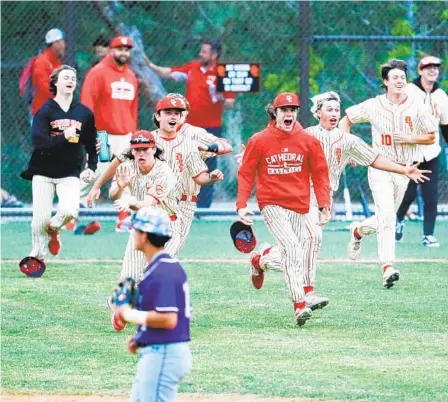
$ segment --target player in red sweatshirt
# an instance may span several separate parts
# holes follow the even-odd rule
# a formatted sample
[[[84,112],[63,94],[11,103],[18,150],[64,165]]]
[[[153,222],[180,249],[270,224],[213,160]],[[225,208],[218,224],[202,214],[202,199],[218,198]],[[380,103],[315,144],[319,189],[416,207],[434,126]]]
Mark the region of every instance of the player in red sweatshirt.
[[[296,323],[301,326],[311,317],[311,310],[305,306],[304,279],[301,247],[305,231],[304,218],[310,207],[310,179],[312,180],[320,212],[320,224],[325,225],[330,219],[330,192],[328,166],[319,141],[307,133],[297,121],[297,115],[300,104],[297,95],[290,93],[281,93],[275,99],[273,105],[269,104],[266,109],[271,121],[264,130],[253,135],[249,140],[238,175],[238,192],[236,206],[241,221],[250,226],[254,223],[248,215],[254,214],[247,207],[247,203],[255,183],[257,201],[268,228],[276,239],[283,255],[285,280],[288,286],[293,303]]]
[[[81,92],[81,103],[91,109],[94,114],[97,131],[107,131],[109,149],[111,158],[120,156],[124,150],[128,148],[132,133],[137,130],[138,120],[138,82],[136,76],[128,64],[131,56],[133,44],[131,38],[124,36],[118,36],[111,40],[109,54],[105,57],[87,73]],[[119,213],[116,231],[128,231],[123,224],[128,216],[128,213]],[[93,183],[84,185],[81,189],[81,199],[84,203]],[[96,172],[97,179],[110,163],[101,161]]]

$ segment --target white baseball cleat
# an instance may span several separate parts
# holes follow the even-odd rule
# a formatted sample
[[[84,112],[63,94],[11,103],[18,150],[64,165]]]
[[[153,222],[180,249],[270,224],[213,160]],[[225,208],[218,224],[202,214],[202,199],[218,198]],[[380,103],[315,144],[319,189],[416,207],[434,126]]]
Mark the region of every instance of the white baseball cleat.
[[[424,236],[422,241],[422,245],[426,247],[436,248],[440,247],[440,244],[435,236],[431,235],[427,235],[429,236]]]
[[[400,276],[400,272],[390,265],[386,265],[388,266],[383,267],[383,286],[386,288],[391,288],[398,281]]]
[[[318,296],[313,293],[310,293],[305,296],[306,306],[312,311],[316,310],[317,309],[321,309],[325,307],[329,304],[329,299],[327,298]]]
[[[356,238],[354,234],[355,230],[359,228],[359,223],[355,222],[352,222],[350,226],[350,240],[348,246],[348,254],[350,259],[355,260],[359,259],[361,252],[361,245],[362,239],[360,239]]]
[[[311,318],[312,314],[311,309],[307,307],[306,307],[302,309],[299,308],[295,309],[295,319],[296,323],[298,326],[302,326],[305,325],[306,321]]]

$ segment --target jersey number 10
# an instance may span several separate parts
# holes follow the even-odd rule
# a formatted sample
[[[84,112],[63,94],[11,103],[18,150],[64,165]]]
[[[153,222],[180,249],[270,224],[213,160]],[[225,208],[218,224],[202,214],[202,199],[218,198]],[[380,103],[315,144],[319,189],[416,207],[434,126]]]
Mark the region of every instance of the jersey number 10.
[[[381,143],[382,145],[391,146],[392,144],[392,138],[390,134],[381,134]]]

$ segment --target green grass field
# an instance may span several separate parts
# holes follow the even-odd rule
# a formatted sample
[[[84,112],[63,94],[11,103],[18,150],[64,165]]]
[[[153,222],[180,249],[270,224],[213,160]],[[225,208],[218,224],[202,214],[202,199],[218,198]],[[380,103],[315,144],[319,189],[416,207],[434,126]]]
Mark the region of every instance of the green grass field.
[[[395,288],[388,290],[382,288],[379,264],[332,262],[321,263],[318,273],[318,293],[330,297],[330,306],[314,313],[313,319],[301,328],[294,326],[292,309],[281,274],[269,273],[262,291],[252,288],[247,273],[248,264],[243,255],[234,251],[228,232],[229,222],[198,221],[194,225],[182,258],[230,259],[231,263],[197,261],[184,263],[190,278],[194,311],[192,326],[193,371],[181,386],[181,392],[204,394],[232,393],[342,400],[397,401],[448,401],[448,309],[447,300],[448,264],[446,246],[433,251],[419,246],[421,224],[408,224],[405,242],[397,247],[397,258],[439,258],[439,262],[397,263],[403,277]],[[2,390],[4,394],[128,395],[134,374],[136,359],[126,352],[125,340],[134,330],[128,327],[122,334],[111,331],[105,299],[110,293],[120,268],[120,262],[65,262],[55,259],[47,263],[47,271],[41,279],[27,279],[18,271],[17,262],[2,262],[1,333]],[[128,236],[112,233],[112,223],[106,223],[100,233],[89,237],[63,233],[63,249],[60,259],[120,259]],[[29,223],[2,224],[2,259],[18,260],[30,250]],[[346,258],[347,232],[325,232],[323,257]],[[363,257],[376,258],[376,240],[372,238],[365,242]],[[448,238],[448,224],[440,222],[437,234],[441,240]],[[256,223],[258,240],[270,238],[261,222]],[[332,223],[330,229],[344,227],[343,223]]]

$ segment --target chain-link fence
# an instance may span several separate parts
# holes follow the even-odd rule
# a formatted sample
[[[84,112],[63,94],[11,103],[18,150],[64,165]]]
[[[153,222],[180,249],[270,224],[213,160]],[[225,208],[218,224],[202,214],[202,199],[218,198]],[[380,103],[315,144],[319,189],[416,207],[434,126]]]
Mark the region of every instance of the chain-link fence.
[[[224,133],[237,151],[249,136],[263,128],[268,120],[263,108],[280,91],[300,92],[303,106],[301,118],[304,125],[316,125],[307,112],[309,105],[306,98],[323,91],[336,90],[341,96],[343,109],[380,93],[379,65],[392,58],[402,58],[410,64],[410,78],[415,78],[419,56],[428,52],[445,60],[440,79],[442,88],[448,89],[447,69],[448,63],[447,48],[448,2],[344,2],[326,1],[307,2],[289,1],[267,2],[137,2],[63,2],[2,2],[2,60],[1,64],[2,84],[2,187],[27,203],[31,198],[30,183],[19,178],[19,174],[26,166],[32,149],[29,124],[29,104],[19,93],[18,78],[29,59],[43,50],[45,33],[56,26],[66,32],[66,62],[77,67],[81,84],[94,59],[92,44],[100,34],[110,37],[121,32],[132,36],[137,45],[133,52],[133,68],[150,89],[149,94],[140,94],[139,128],[154,128],[151,119],[154,102],[166,92],[184,92],[183,85],[161,80],[143,66],[142,57],[145,52],[154,63],[163,66],[180,65],[196,58],[201,38],[219,38],[223,45],[222,61],[248,61],[261,63],[262,88],[259,94],[238,95],[235,108],[224,113]],[[232,155],[220,159],[220,166],[226,173],[226,182],[217,186],[218,191],[215,200],[235,200],[236,168]],[[369,196],[365,168],[349,169],[347,175],[353,198],[358,198],[357,186],[359,182]],[[448,202],[448,154],[444,148],[441,158],[440,196],[443,202]],[[369,126],[357,126],[355,131],[370,143]]]

